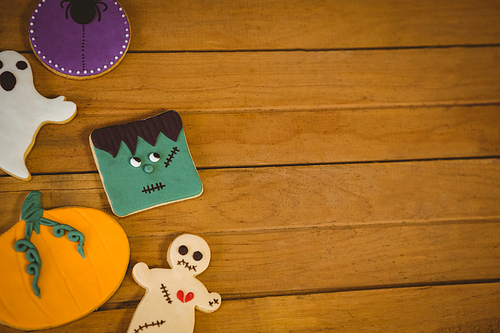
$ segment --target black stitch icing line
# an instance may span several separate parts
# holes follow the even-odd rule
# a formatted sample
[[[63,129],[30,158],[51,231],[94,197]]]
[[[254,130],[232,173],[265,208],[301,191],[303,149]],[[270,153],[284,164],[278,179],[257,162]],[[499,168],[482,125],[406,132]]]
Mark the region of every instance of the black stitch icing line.
[[[134,329],[134,332],[137,333],[143,331],[143,329],[147,329],[150,327],[155,327],[155,326],[159,327],[163,325],[166,321],[164,320],[160,320],[162,321],[157,320],[156,322],[146,323],[143,325],[138,325],[140,326],[136,329]]]
[[[184,265],[185,268],[188,268],[189,272],[190,270],[194,270],[196,273],[196,267],[198,266],[194,265],[189,265],[189,262],[186,262],[183,258],[182,260],[178,261],[177,265]]]
[[[85,70],[85,26],[83,23],[82,28],[82,70]]]
[[[167,158],[166,157],[165,167],[166,169],[169,166],[173,159],[175,154],[177,154],[179,151],[178,147],[173,147],[173,148]]]
[[[166,187],[166,185],[165,185],[160,182],[159,183],[148,185],[145,188],[144,186],[142,192],[148,194],[157,190],[159,191]]]
[[[166,301],[170,304],[172,303],[172,299],[170,297],[170,293],[169,295],[167,288],[166,290],[166,286],[162,283],[160,288],[162,292],[164,297],[165,297],[165,301]]]
[[[212,307],[213,307],[215,303],[216,304],[218,305],[219,303],[219,299],[214,298],[213,301],[209,301],[209,305]]]

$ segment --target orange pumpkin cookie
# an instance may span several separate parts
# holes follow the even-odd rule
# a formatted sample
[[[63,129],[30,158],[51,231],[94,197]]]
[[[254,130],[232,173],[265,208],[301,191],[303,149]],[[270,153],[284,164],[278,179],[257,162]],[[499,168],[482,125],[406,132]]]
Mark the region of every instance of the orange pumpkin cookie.
[[[33,191],[27,197],[21,210],[21,220],[0,237],[0,323],[17,329],[34,330],[59,326],[83,317],[96,309],[112,296],[123,280],[129,263],[130,250],[127,236],[121,227],[112,217],[96,209],[77,207],[66,207],[47,210],[42,209],[40,201],[41,192]]]

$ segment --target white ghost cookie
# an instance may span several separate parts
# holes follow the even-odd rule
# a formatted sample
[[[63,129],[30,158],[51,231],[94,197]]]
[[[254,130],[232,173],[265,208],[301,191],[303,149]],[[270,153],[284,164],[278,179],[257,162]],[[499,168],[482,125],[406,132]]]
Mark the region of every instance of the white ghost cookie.
[[[46,123],[67,123],[76,115],[76,104],[65,100],[65,96],[60,96],[54,99],[48,99],[39,94],[34,86],[32,72],[30,65],[26,58],[17,52],[8,50],[0,53],[0,169],[17,178],[24,180],[30,180],[31,176],[25,164],[25,159],[34,143],[36,135],[41,127]]]
[[[144,332],[192,333],[194,329],[195,317],[195,309],[208,313],[215,311],[220,307],[222,297],[217,293],[209,293],[206,288],[195,276],[203,272],[208,267],[211,255],[209,246],[201,237],[189,234],[185,234],[176,238],[169,247],[167,254],[167,261],[172,269],[150,269],[146,264],[141,262],[136,264],[133,269],[133,277],[138,284],[146,289],[146,293],[137,308],[128,329],[127,333]]]

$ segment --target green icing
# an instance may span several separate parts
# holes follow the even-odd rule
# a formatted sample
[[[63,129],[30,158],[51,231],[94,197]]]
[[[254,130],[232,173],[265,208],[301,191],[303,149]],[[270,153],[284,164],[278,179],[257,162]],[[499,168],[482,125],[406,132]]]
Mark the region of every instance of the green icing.
[[[32,282],[32,288],[36,296],[41,297],[40,293],[40,289],[37,284],[40,275],[41,267],[41,261],[40,256],[38,251],[34,245],[29,239],[21,239],[16,242],[14,246],[15,250],[19,252],[25,252],[26,259],[31,263],[27,266],[26,270],[29,274],[34,276]]]
[[[31,241],[32,233],[40,234],[40,224],[53,228],[53,233],[55,237],[62,237],[68,230],[68,239],[73,242],[78,242],[77,251],[84,259],[85,257],[83,247],[85,239],[84,235],[79,231],[68,225],[58,223],[42,217],[44,211],[41,205],[41,193],[38,191],[33,191],[29,193],[24,202],[21,211],[21,219],[26,222],[24,239],[18,240],[14,245],[14,249],[18,252],[26,252],[25,257],[29,263],[26,269],[28,274],[33,275],[32,288],[36,296],[41,297],[40,290],[38,286],[38,281],[41,271],[41,259],[38,251],[36,247]]]
[[[117,216],[124,216],[142,210],[163,204],[195,197],[201,194],[203,190],[202,184],[189,151],[184,132],[182,129],[176,141],[172,141],[161,132],[154,147],[139,136],[134,156],[122,141],[115,159],[109,152],[93,147],[102,180],[113,210]],[[131,163],[132,156],[142,161],[140,167],[134,167]],[[150,159],[152,153],[159,154],[159,160],[155,162]]]
[[[83,247],[85,239],[84,235],[79,231],[68,225],[59,223],[46,219],[42,217],[40,220],[40,224],[53,227],[53,235],[58,238],[63,237],[68,230],[68,234],[67,238],[73,242],[78,242],[77,251],[84,259],[85,257]]]

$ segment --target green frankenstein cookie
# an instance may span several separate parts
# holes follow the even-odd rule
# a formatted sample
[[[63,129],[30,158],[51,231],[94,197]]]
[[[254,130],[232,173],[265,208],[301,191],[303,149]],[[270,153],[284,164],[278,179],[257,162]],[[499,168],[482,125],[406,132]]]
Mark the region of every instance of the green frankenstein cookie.
[[[133,122],[111,126],[95,130],[90,134],[90,141],[92,150],[102,181],[113,211],[117,216],[124,216],[158,206],[199,196],[203,191],[203,187],[188,148],[180,116],[176,111],[167,111],[156,116]]]

